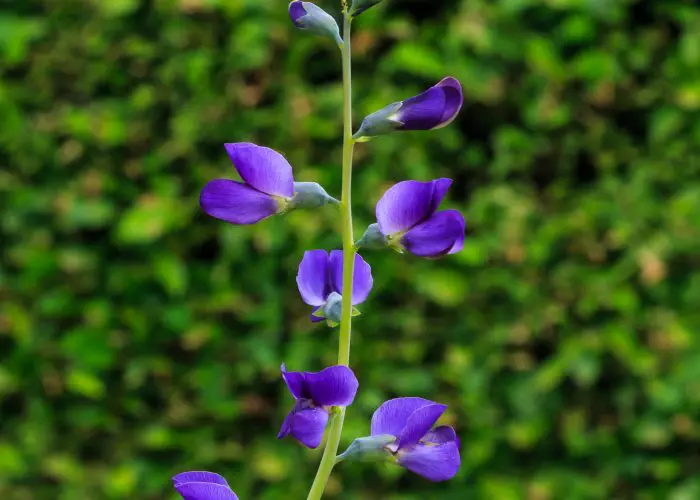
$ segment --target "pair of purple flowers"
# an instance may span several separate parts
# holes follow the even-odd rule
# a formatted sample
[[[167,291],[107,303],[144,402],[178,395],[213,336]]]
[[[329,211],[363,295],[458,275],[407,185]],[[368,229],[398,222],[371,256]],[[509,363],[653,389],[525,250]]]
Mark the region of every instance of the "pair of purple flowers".
[[[361,452],[355,451],[360,448],[352,445],[341,458],[346,459],[370,452],[433,481],[444,481],[454,477],[460,466],[459,441],[453,428],[448,426],[434,426],[448,407],[417,396],[388,400],[374,412],[371,422],[369,437],[355,440],[362,443]],[[351,369],[345,366],[331,366],[319,372],[288,372],[282,365],[282,375],[290,392],[296,401],[283,423],[277,438],[291,436],[310,449],[319,446],[334,407],[346,407],[353,403],[359,384]],[[178,474],[173,478],[174,486],[185,500],[239,500],[224,478],[216,473],[195,471]]]
[[[298,208],[311,208],[338,203],[318,183],[294,182],[291,166],[282,155],[268,148],[248,143],[225,144],[230,159],[244,182],[216,178],[205,186],[200,197],[200,203],[205,212],[213,217],[238,225],[252,224],[274,215]],[[358,247],[390,246],[401,252],[406,251],[422,257],[437,257],[462,250],[465,227],[463,216],[456,210],[436,211],[452,183],[450,179],[442,178],[428,182],[412,181],[399,182],[388,190],[378,202],[376,208],[377,223],[370,226],[358,243]]]
[[[358,439],[363,442],[362,453],[367,453],[369,448],[375,455],[381,453],[384,458],[433,481],[442,481],[452,478],[460,467],[459,442],[453,428],[446,426],[433,427],[448,407],[422,398],[408,397],[389,400],[381,405],[372,416],[370,437]],[[350,367],[340,365],[329,367],[319,372],[287,372],[283,364],[282,375],[290,392],[295,399],[295,404],[283,423],[277,438],[291,436],[307,447],[314,448],[319,447],[333,407],[346,407],[353,403],[359,384]],[[351,459],[357,454],[352,446],[346,453]]]

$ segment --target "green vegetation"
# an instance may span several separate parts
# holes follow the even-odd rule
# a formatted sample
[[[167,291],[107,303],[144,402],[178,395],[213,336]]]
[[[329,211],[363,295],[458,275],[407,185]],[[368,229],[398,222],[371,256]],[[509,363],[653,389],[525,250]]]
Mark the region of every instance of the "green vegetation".
[[[354,192],[357,233],[373,220],[374,203],[394,181],[449,176],[456,180],[447,204],[464,212],[471,230],[463,253],[434,263],[389,252],[363,253],[375,270],[375,289],[354,324],[353,365],[362,387],[348,414],[341,448],[368,431],[371,412],[387,397],[421,395],[451,405],[446,418],[461,434],[464,467],[456,480],[436,486],[393,467],[342,463],[329,483],[327,498],[354,500],[480,499],[515,500],[700,499],[700,91],[700,5],[682,0],[387,0],[358,19],[354,34],[356,126],[364,114],[423,90],[449,73],[463,82],[467,104],[455,124],[438,132],[394,134],[357,147]],[[304,499],[321,455],[274,438],[290,401],[279,375],[279,364],[310,371],[335,362],[337,332],[310,323],[293,278],[304,249],[340,247],[333,207],[275,218],[250,228],[237,228],[206,217],[197,206],[198,191],[210,178],[234,175],[222,142],[252,141],[285,152],[299,181],[316,180],[339,196],[342,118],[339,54],[332,42],[295,32],[286,14],[287,0],[26,0],[5,4],[0,13],[0,493],[2,500],[175,499],[168,477],[184,469],[208,469],[223,473],[243,500]],[[322,8],[338,10],[339,0],[318,0]]]

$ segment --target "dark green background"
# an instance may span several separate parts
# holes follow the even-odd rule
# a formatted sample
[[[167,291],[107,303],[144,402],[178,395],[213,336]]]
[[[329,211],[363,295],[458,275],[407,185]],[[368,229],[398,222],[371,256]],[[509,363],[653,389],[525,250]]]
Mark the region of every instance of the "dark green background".
[[[368,431],[370,414],[385,398],[418,394],[450,405],[444,421],[456,426],[462,441],[463,470],[453,481],[437,486],[387,465],[342,464],[328,487],[327,498],[355,500],[482,499],[490,500],[699,499],[700,491],[700,7],[692,0],[387,0],[355,22],[355,126],[364,115],[454,74],[464,84],[466,103],[456,123],[431,133],[399,133],[357,147],[354,192],[357,232],[373,221],[374,203],[394,181],[449,176],[456,180],[445,205],[464,211],[470,229],[463,253],[434,262],[391,253],[364,253],[374,270],[375,287],[355,325],[352,360],[362,388],[349,412],[343,446]],[[204,216],[197,203],[199,189],[211,178],[235,175],[221,143],[251,141],[283,151],[301,181],[319,181],[336,197],[340,191],[341,99],[339,56],[332,42],[295,30],[287,17],[287,0],[3,0],[0,5],[0,493],[2,500],[174,499],[168,477],[185,469],[209,469],[224,473],[243,500],[304,499],[321,454],[274,438],[292,400],[279,378],[279,364],[312,371],[334,363],[337,332],[311,324],[295,285],[296,267],[305,249],[339,247],[338,216],[332,207],[274,218],[252,227],[234,227]],[[321,6],[337,14],[340,1],[319,0]]]

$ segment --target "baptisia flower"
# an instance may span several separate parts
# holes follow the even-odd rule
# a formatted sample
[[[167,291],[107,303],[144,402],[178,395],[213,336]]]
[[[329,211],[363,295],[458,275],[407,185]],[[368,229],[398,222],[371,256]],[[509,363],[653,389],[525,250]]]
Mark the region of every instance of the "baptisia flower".
[[[397,183],[385,193],[376,205],[377,223],[370,225],[363,236],[357,243],[356,247],[376,248],[388,246],[402,253],[406,251],[421,257],[434,258],[461,251],[464,243],[465,229],[465,222],[461,213],[455,210],[436,211],[452,183],[451,179],[441,178],[428,182],[410,180]]]
[[[355,440],[345,453],[337,457],[338,461],[347,460],[376,460],[381,457],[435,482],[448,480],[455,476],[460,466],[459,441],[453,428],[446,426],[432,427],[448,407],[419,397],[404,397],[390,400],[382,404],[374,413],[371,423],[371,436]]]
[[[365,142],[376,136],[383,135],[398,130],[430,130],[445,127],[453,121],[461,109],[463,102],[463,96],[461,84],[458,80],[452,77],[446,77],[434,86],[422,93],[409,99],[391,104],[382,109],[367,116],[353,137],[357,142]]]
[[[351,405],[354,399],[359,385],[353,372],[349,367],[340,365],[329,367],[319,372],[287,372],[283,364],[280,370],[288,388],[296,401],[294,406],[285,419],[278,435],[278,440],[290,435],[308,448],[316,448],[320,445],[329,417],[332,407],[345,407]]]
[[[331,326],[335,326],[340,320],[342,305],[343,273],[343,253],[340,249],[331,251],[329,255],[325,250],[314,250],[305,252],[299,267],[297,277],[297,285],[304,302],[313,307],[311,319],[315,322],[321,321],[325,318]],[[359,254],[355,254],[354,267],[352,301],[353,306],[360,304],[366,300],[373,285],[373,279],[370,267]],[[354,308],[353,315],[358,315],[359,311]]]
[[[322,9],[313,3],[299,0],[294,0],[289,5],[289,14],[292,21],[297,28],[315,33],[323,36],[327,36],[335,40],[338,45],[342,45],[343,42],[340,34],[338,25],[334,18]]]
[[[193,471],[178,474],[172,478],[175,488],[184,500],[238,500],[238,496],[232,491],[225,479],[221,476],[215,473],[203,471]]]
[[[318,183],[294,182],[291,166],[281,154],[269,148],[249,143],[226,143],[225,148],[243,182],[226,179],[216,179],[209,182],[203,189],[200,196],[200,205],[207,214],[218,219],[237,225],[253,224],[270,216],[298,208],[316,208],[325,204],[337,204],[338,201],[329,196]]]

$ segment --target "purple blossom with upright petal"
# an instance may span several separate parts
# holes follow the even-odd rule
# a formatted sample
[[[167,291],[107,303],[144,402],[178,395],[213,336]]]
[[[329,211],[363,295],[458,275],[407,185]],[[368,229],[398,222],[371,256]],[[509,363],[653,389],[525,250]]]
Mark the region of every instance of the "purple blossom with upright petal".
[[[233,492],[224,478],[218,474],[204,471],[192,471],[178,474],[172,478],[175,488],[184,500],[238,500],[237,495]]]
[[[283,422],[277,439],[281,439],[290,435],[308,448],[316,448],[320,445],[329,417],[331,407],[336,406],[346,407],[353,403],[359,384],[353,372],[349,367],[341,365],[328,367],[319,372],[287,372],[284,363],[281,368],[282,375],[289,390],[296,401],[294,406]]]
[[[323,250],[306,251],[299,266],[297,277],[297,285],[304,302],[314,308],[311,315],[312,321],[316,322],[321,321],[325,318],[335,323],[340,322],[340,317],[343,283],[343,252],[339,250],[334,250],[329,253]],[[355,255],[352,301],[353,306],[360,304],[366,300],[372,288],[373,280],[370,267],[359,254]]]
[[[291,166],[281,154],[269,148],[249,143],[228,143],[224,146],[234,166],[244,182],[225,179],[216,179],[209,182],[203,189],[200,196],[200,205],[208,215],[233,224],[242,225],[253,224],[270,216],[295,208],[314,208],[327,203],[338,203],[331,197],[316,183],[295,183]]]
[[[357,133],[353,136],[355,140],[362,142],[376,136],[385,134],[397,130],[429,130],[441,128],[450,124],[456,117],[463,105],[463,94],[460,82],[452,77],[446,77],[435,85],[418,95],[403,101],[393,103],[378,111],[367,116],[363,121]]]
[[[421,257],[434,258],[461,251],[464,243],[465,229],[465,222],[461,213],[455,210],[436,211],[452,183],[451,179],[441,178],[428,182],[410,180],[397,183],[385,193],[376,205],[377,224],[371,224],[358,243],[358,247],[389,246],[401,252],[406,251]]]
[[[446,426],[432,427],[448,407],[419,397],[406,397],[386,401],[374,413],[371,424],[371,436],[394,436],[394,440],[385,446],[386,451],[392,454],[399,465],[432,481],[445,481],[455,476],[460,466],[459,441],[453,428]]]

